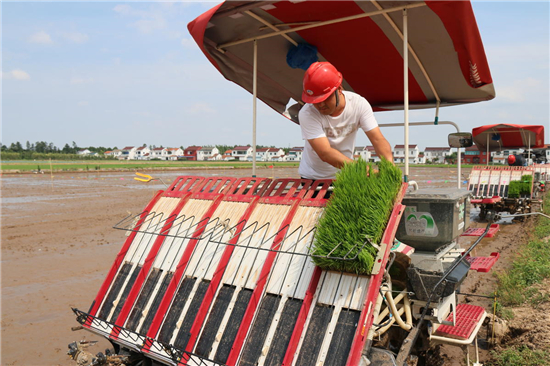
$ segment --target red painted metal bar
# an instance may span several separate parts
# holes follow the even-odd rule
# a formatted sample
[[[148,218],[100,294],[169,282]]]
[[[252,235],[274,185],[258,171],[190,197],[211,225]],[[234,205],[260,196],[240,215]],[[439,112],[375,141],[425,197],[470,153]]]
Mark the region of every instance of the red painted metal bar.
[[[321,267],[316,267],[313,273],[295,324],[293,332],[282,363],[282,366],[291,366],[300,341],[301,336],[304,330],[305,324],[313,302],[313,298],[315,294],[322,272]],[[317,191],[317,197],[324,197],[332,181],[333,180],[316,180],[310,189],[306,194],[302,202],[303,205],[312,206],[325,206],[328,200],[323,200],[313,199],[312,197],[316,192],[316,187],[321,187],[320,191]]]
[[[294,183],[293,187],[289,190],[288,195],[292,197],[291,208],[284,219],[274,240],[271,246],[272,251],[269,252],[262,267],[259,277],[244,315],[230,353],[226,362],[227,366],[234,366],[237,362],[239,356],[247,334],[264,292],[266,283],[273,266],[277,253],[284,239],[292,221],[299,207],[301,197],[306,192],[307,186],[304,186],[295,198],[294,194],[301,183],[299,180]],[[269,203],[270,198],[262,198],[261,202],[264,200]],[[281,187],[276,194],[280,194],[284,188]]]
[[[178,204],[164,224],[159,236],[156,239],[146,259],[116,320],[111,335],[111,339],[117,339],[121,329],[124,325],[147,278],[157,255],[161,248],[174,222],[180,213],[185,204],[192,198],[208,199],[212,200],[212,204],[199,222],[207,222],[211,215],[218,206],[222,199],[224,194],[229,190],[230,186],[236,180],[233,178],[209,178],[203,182],[198,193],[194,193],[193,191],[185,193]],[[199,225],[196,229],[194,235],[199,237],[205,229],[206,225]],[[217,190],[213,190],[217,182]]]
[[[142,213],[139,220],[131,234],[127,238],[116,258],[95,299],[89,313],[90,315],[95,316],[105,297],[107,292],[111,285],[122,263],[125,256],[129,249],[131,244],[135,238],[136,235],[148,214],[160,198],[164,192],[159,190],[152,200],[151,200]],[[92,318],[89,317],[83,326],[89,328],[92,322]]]
[[[198,313],[191,328],[190,337],[186,347],[186,352],[192,352],[199,335],[200,331],[205,320],[225,271],[235,247],[233,244],[236,244],[252,211],[250,211],[245,220],[240,223],[237,229],[237,233],[226,248],[223,253],[213,278],[208,288]],[[280,179],[271,183],[262,197],[259,201],[265,204],[295,204],[297,209],[297,201],[305,194],[305,190],[302,190],[299,198],[293,198],[301,182],[311,183],[311,181],[290,179]],[[288,182],[294,183],[286,193],[284,192],[288,186]],[[187,361],[184,356],[181,361]],[[288,221],[287,226],[288,229],[289,222]],[[283,235],[281,240],[285,237]],[[183,365],[186,363],[179,363]]]
[[[346,366],[355,366],[359,364],[360,357],[370,329],[374,320],[374,307],[379,293],[379,289],[381,285],[390,251],[392,246],[400,219],[404,211],[405,206],[400,204],[406,192],[407,184],[403,183],[401,191],[398,196],[382,239],[382,243],[386,244],[385,252],[381,260],[381,268],[379,272],[371,277],[368,288],[365,300],[360,317],[355,335],[347,361]]]
[[[151,346],[172,303],[175,293],[180,285],[186,268],[199,239],[191,239],[182,256],[167,289],[149,329],[147,334],[147,338],[142,350],[145,353],[149,352]],[[236,235],[235,242],[237,239],[248,218],[252,212],[261,195],[267,186],[268,179],[262,178],[241,178],[235,185],[231,187],[228,195],[223,197],[223,201],[230,201],[251,202],[247,210],[240,219],[240,225],[237,229],[238,235]],[[196,238],[200,235],[192,235]],[[231,249],[235,246],[227,246]]]
[[[302,304],[288,347],[283,361],[282,366],[291,366],[302,334],[303,333],[306,321],[313,302],[313,298],[317,288],[322,272],[321,267],[315,267],[315,269],[311,279]]]

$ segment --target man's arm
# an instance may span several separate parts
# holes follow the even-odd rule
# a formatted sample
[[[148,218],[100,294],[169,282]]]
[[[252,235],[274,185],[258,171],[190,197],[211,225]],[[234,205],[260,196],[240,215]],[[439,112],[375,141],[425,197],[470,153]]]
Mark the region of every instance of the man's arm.
[[[376,127],[366,132],[366,134],[373,146],[378,156],[384,157],[389,161],[393,163],[393,157],[390,144],[383,135],[379,127]]]
[[[331,147],[329,142],[326,137],[318,137],[320,138],[310,139],[308,141],[321,160],[339,169],[343,167],[344,164],[348,162],[352,162],[353,160],[344,155],[339,151]]]

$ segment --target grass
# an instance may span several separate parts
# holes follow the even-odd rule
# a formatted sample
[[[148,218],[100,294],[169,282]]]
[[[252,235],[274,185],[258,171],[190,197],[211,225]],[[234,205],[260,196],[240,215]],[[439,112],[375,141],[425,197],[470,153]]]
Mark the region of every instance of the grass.
[[[512,307],[527,304],[535,307],[541,303],[550,301],[548,293],[541,293],[540,288],[542,281],[550,277],[550,250],[548,250],[548,238],[550,234],[550,219],[539,216],[535,227],[527,244],[520,249],[510,269],[497,274],[497,288],[498,300],[496,314],[502,318],[507,319],[513,318]],[[490,353],[493,359],[486,364],[490,366],[503,366],[514,365],[529,366],[550,365],[550,352],[546,350],[534,350],[524,346],[515,346]],[[544,198],[544,214],[550,214],[550,195],[546,194]]]
[[[371,272],[377,249],[369,244],[365,244],[368,238],[372,243],[379,244],[383,234],[397,194],[401,186],[402,178],[401,170],[385,159],[378,164],[378,172],[373,171],[374,165],[360,159],[346,165],[340,170],[334,183],[334,191],[318,224],[313,250],[313,261],[323,269],[342,271],[350,273],[367,274]],[[336,258],[353,258],[353,260],[344,260]],[[370,174],[366,176],[367,168]]]
[[[522,346],[510,348],[502,351],[492,351],[493,360],[486,364],[492,366],[508,366],[512,365],[519,366],[537,366],[550,364],[550,353],[539,350],[532,350],[526,346],[522,345]]]
[[[252,162],[226,161],[217,162],[219,161],[128,161],[106,160],[86,160],[84,161],[52,161],[52,165],[53,171],[80,171],[99,170],[103,171],[108,170],[158,169],[169,168],[212,168],[216,167],[221,168],[252,168]],[[50,160],[42,160],[40,161],[16,161],[2,162],[1,167],[2,171],[13,170],[17,170],[21,172],[41,170],[50,172]],[[298,165],[298,162],[257,162],[256,166],[260,168],[266,168],[270,166],[279,167],[293,167]]]
[[[520,249],[512,264],[512,268],[502,272],[497,273],[497,290],[499,302],[505,306],[515,306],[528,303],[534,306],[549,299],[547,294],[541,294],[536,285],[540,283],[545,279],[550,277],[550,251],[548,247],[547,237],[550,236],[550,219],[539,216],[536,226],[526,245]],[[550,214],[550,196],[547,194],[544,199],[544,214]]]

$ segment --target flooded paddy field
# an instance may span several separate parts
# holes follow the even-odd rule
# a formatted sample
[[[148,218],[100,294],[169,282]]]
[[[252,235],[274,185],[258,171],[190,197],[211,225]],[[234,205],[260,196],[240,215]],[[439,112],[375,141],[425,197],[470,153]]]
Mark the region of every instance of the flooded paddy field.
[[[47,174],[11,174],[2,176],[1,249],[1,313],[1,365],[75,365],[66,354],[68,343],[77,340],[100,341],[88,350],[94,354],[111,346],[108,342],[84,330],[73,332],[70,328],[78,325],[70,307],[88,310],[125,239],[125,232],[112,227],[127,216],[140,213],[156,192],[166,186],[159,180],[146,183],[135,181],[133,172],[114,172],[109,173],[58,173],[51,176]],[[411,167],[410,180],[416,181],[421,188],[457,188],[457,168]],[[488,255],[496,250],[502,257],[513,252],[513,247],[525,234],[518,224],[504,223],[498,237],[481,242],[475,255]],[[207,169],[150,173],[168,184],[179,175],[222,176],[245,177],[252,174],[251,169]],[[494,281],[492,274],[471,273],[461,291],[488,294]],[[297,168],[262,168],[257,171],[257,176],[275,178],[299,178]],[[491,300],[472,297],[467,302],[491,306]],[[475,211],[471,212],[472,226],[481,227],[486,224],[474,221],[477,215]],[[461,186],[465,189],[469,170],[465,169],[461,178]],[[506,260],[500,260],[496,266],[506,266]],[[461,365],[463,358],[459,356],[456,365]],[[446,357],[454,359],[450,350]]]

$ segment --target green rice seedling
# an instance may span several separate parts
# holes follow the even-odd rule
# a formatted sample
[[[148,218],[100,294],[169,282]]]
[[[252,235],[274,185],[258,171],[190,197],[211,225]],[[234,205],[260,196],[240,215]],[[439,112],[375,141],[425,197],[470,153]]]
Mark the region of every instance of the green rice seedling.
[[[360,274],[369,274],[372,268],[378,249],[369,243],[379,244],[383,234],[397,195],[402,183],[402,171],[384,158],[378,165],[378,171],[374,170],[374,165],[360,159],[344,166],[338,174],[334,184],[334,191],[317,226],[317,230],[312,250],[314,262],[323,269],[341,271]]]

